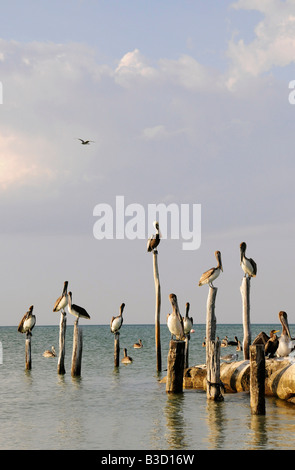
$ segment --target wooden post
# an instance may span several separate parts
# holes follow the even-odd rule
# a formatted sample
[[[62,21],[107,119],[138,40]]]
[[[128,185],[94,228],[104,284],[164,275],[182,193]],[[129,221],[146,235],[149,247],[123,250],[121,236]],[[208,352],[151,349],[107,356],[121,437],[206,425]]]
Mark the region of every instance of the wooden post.
[[[186,335],[185,337],[185,341],[184,358],[184,368],[188,368],[189,366],[189,335]]]
[[[265,415],[265,360],[264,345],[257,344],[250,346],[250,400],[251,414],[256,415]]]
[[[243,329],[244,333],[243,344],[243,352],[245,360],[249,360],[250,357],[249,352],[249,348],[251,344],[251,338],[250,315],[250,277],[243,277],[242,283],[240,289],[241,294],[242,298],[243,314]]]
[[[64,374],[66,373],[64,364],[65,352],[65,346],[66,326],[66,322],[67,324],[66,317],[66,312],[61,312],[60,320],[59,341],[59,353],[57,370],[58,374]]]
[[[119,333],[116,333],[114,336],[114,365],[115,367],[119,367],[120,351]]]
[[[184,353],[185,345],[184,341],[171,340],[169,345],[169,349],[167,363],[166,393],[179,393],[183,391],[183,383],[184,361]]]
[[[207,301],[206,333],[206,355],[207,377],[207,398],[211,400],[218,401],[224,400],[221,392],[220,369],[220,341],[215,340],[216,332],[216,326],[215,303],[218,288],[209,286],[209,289]]]
[[[153,269],[154,273],[155,291],[156,296],[155,319],[155,336],[156,352],[157,370],[159,373],[162,369],[161,349],[160,332],[160,320],[161,298],[161,292],[159,275],[158,266],[157,256],[158,254],[157,250],[153,250]]]
[[[79,329],[78,323],[78,319],[77,319],[74,324],[73,345],[72,360],[72,364],[71,373],[72,377],[80,376],[81,374],[82,351],[83,344],[82,335],[82,331],[80,327]]]
[[[25,352],[25,369],[27,370],[31,370],[32,365],[31,352],[31,336],[32,336],[30,332],[28,332],[26,333]]]

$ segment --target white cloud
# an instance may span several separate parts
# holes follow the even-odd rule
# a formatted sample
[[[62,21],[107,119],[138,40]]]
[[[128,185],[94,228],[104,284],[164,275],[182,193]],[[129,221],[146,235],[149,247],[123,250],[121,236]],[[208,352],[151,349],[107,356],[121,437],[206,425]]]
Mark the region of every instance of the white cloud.
[[[229,43],[227,53],[232,62],[229,73],[228,86],[232,87],[243,77],[248,76],[257,77],[266,72],[268,72],[274,67],[283,67],[295,62],[294,49],[295,51],[295,4],[294,0],[288,0],[284,1],[276,0],[240,0],[232,5],[234,9],[256,10],[264,14],[264,18],[258,23],[255,29],[255,39],[247,45],[242,38],[237,41],[233,38]]]

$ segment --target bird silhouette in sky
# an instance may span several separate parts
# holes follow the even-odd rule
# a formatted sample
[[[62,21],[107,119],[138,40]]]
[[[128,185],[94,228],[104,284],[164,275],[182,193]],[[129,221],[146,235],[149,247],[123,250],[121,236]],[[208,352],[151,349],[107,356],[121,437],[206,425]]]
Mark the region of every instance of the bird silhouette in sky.
[[[82,145],[89,145],[91,141],[92,142],[95,142],[91,140],[85,140],[78,138],[78,140],[80,140]]]

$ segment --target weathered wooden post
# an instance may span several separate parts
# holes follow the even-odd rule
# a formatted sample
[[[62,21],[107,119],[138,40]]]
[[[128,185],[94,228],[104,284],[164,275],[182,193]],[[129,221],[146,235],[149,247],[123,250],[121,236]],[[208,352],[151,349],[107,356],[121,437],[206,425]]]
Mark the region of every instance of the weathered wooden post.
[[[120,345],[119,338],[120,334],[118,333],[117,332],[114,336],[114,365],[115,367],[119,367],[120,359]]]
[[[64,362],[65,356],[65,346],[66,326],[66,322],[67,324],[66,317],[66,313],[67,312],[63,311],[61,313],[60,320],[59,341],[59,353],[57,370],[58,374],[62,374],[61,375],[66,373],[65,368]]]
[[[74,324],[73,342],[72,363],[71,373],[72,377],[76,377],[81,375],[82,350],[83,345],[82,334],[82,330],[79,328],[78,323],[78,319],[77,319]]]
[[[184,361],[184,356],[185,342],[177,340],[171,340],[169,345],[169,349],[167,363],[166,393],[181,393],[183,390],[183,383]]]
[[[249,348],[251,344],[251,339],[250,306],[250,277],[243,277],[242,283],[240,289],[241,294],[242,298],[243,314],[243,329],[244,333],[243,344],[243,352],[245,360],[249,360],[250,356],[249,352]]]
[[[216,401],[221,401],[224,399],[221,392],[220,367],[220,340],[215,340],[216,332],[215,302],[218,288],[209,285],[209,289],[207,301],[206,335],[206,356],[207,378],[207,398]]]
[[[156,358],[157,370],[159,373],[162,369],[161,347],[160,332],[160,321],[161,299],[161,292],[159,275],[157,255],[158,255],[158,251],[154,249],[153,254],[153,269],[154,273],[155,291],[156,296],[155,313],[155,334],[156,354]]]
[[[186,335],[185,338],[184,343],[185,341],[184,356],[184,368],[188,368],[189,366],[189,335]]]
[[[31,352],[31,338],[32,336],[30,332],[28,332],[26,333],[25,352],[25,369],[27,370],[31,370],[32,365]]]
[[[265,360],[264,345],[257,344],[250,346],[250,400],[251,414],[256,415],[265,415]]]

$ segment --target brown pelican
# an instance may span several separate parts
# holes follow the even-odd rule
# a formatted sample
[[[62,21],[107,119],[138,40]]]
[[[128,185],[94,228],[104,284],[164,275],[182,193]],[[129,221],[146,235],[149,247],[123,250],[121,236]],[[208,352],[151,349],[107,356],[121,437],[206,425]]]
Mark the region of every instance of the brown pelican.
[[[134,343],[133,347],[138,349],[143,347],[142,341],[140,338],[139,341],[136,343]]]
[[[120,311],[119,315],[115,317],[113,316],[111,320],[110,325],[111,332],[115,334],[119,334],[119,330],[121,327],[123,323],[123,312],[125,305],[125,303],[122,303],[120,307]]]
[[[240,340],[238,340],[238,345],[237,343],[236,351],[242,351],[243,350]]]
[[[124,348],[124,357],[123,357],[121,362],[125,364],[132,363],[133,359],[127,355],[127,350],[128,349]]]
[[[288,356],[292,349],[292,347],[291,336],[286,312],[280,310],[279,314],[279,318],[282,325],[282,333],[280,337],[279,338],[279,344],[276,353],[277,356],[280,357]]]
[[[157,246],[159,245],[160,241],[161,234],[159,228],[159,222],[155,221],[154,220],[153,224],[156,231],[156,234],[152,235],[148,240],[147,247],[147,251],[150,252],[156,250]]]
[[[238,345],[238,340],[237,336],[234,336],[234,340],[232,340],[228,341],[228,346],[233,346]]]
[[[86,140],[86,141],[79,138],[77,139],[80,140],[82,145],[89,145],[90,143],[91,142],[95,142],[91,140]]]
[[[190,338],[190,332],[192,328],[193,324],[193,319],[192,317],[188,317],[188,313],[190,308],[190,303],[187,302],[186,305],[186,314],[184,318],[183,316],[183,322],[184,334],[188,336],[189,340]]]
[[[276,334],[279,330],[271,330],[269,339],[265,345],[265,356],[274,357],[276,352],[278,348],[279,342],[278,338]]]
[[[205,284],[209,284],[210,287],[214,287],[213,286],[212,282],[219,276],[221,270],[222,272],[223,270],[221,259],[221,255],[220,251],[215,251],[215,256],[217,260],[218,263],[216,268],[212,268],[207,271],[203,273],[199,281],[199,286],[201,286]]]
[[[68,309],[69,313],[77,317],[77,322],[81,316],[81,318],[90,319],[90,316],[84,308],[72,303],[72,292],[69,292],[68,295]]]
[[[228,338],[226,335],[223,340],[221,342],[221,347],[227,347],[228,345]]]
[[[46,350],[43,354],[44,357],[56,357],[56,352],[54,346],[53,347],[52,345],[51,350]]]
[[[66,312],[64,310],[68,303],[68,295],[67,293],[68,281],[65,281],[64,284],[63,290],[61,295],[56,301],[53,310],[53,312],[58,312],[56,311],[62,310],[63,314],[64,313]]]
[[[176,339],[183,340],[184,338],[184,333],[183,320],[181,315],[180,314],[178,306],[177,298],[175,294],[170,294],[169,297],[173,310],[171,314],[167,314],[167,325],[169,330],[171,334],[171,338],[172,340],[174,335]]]
[[[36,321],[36,316],[32,314],[33,310],[33,304],[25,314],[19,324],[18,328],[18,332],[23,333],[25,333],[29,335],[32,335],[32,329],[34,328]]]
[[[245,242],[240,243],[240,264],[245,274],[244,277],[247,277],[247,273],[249,278],[250,277],[255,277],[257,273],[257,266],[255,262],[252,258],[247,258],[245,255],[246,250],[247,246]]]

